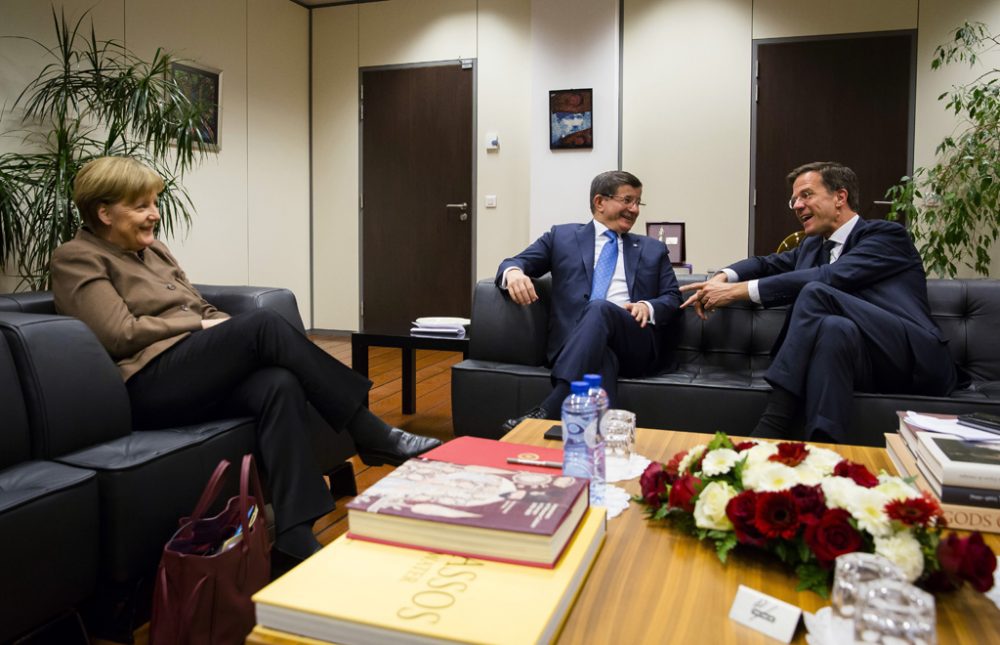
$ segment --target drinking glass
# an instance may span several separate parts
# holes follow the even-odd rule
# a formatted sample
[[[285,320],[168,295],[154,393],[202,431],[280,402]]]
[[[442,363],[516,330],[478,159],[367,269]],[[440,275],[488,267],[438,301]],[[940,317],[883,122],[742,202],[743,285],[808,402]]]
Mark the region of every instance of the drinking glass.
[[[831,598],[831,602],[834,612],[845,618],[853,618],[856,608],[858,593],[862,584],[879,579],[905,581],[905,577],[900,569],[885,557],[870,553],[854,552],[839,556],[836,560]]]
[[[854,637],[857,642],[893,645],[900,643],[911,643],[917,645],[936,645],[936,614],[934,596],[910,584],[897,580],[878,579],[860,585],[857,596],[856,612],[854,618]]]
[[[606,460],[609,466],[615,463],[627,465],[635,449],[636,427],[636,419],[635,414],[629,411],[620,409],[609,409],[605,414],[601,423],[602,434],[605,442]]]

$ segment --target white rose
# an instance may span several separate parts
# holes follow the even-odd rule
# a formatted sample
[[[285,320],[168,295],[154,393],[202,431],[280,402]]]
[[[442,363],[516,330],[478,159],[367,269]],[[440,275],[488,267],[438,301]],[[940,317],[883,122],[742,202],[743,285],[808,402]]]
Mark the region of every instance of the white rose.
[[[823,475],[827,475],[831,474],[838,463],[843,460],[843,457],[835,451],[814,446],[809,446],[809,452],[803,463],[820,471]]]
[[[688,474],[688,467],[703,454],[706,448],[706,444],[699,444],[688,451],[684,458],[679,462],[678,471],[680,475]]]
[[[707,476],[714,476],[727,473],[741,458],[738,452],[731,449],[721,448],[709,452],[702,461],[702,473]]]
[[[762,464],[749,468],[743,468],[743,480],[744,488],[760,491],[777,491],[789,489],[799,483],[799,477],[795,469],[778,462],[763,462]]]
[[[924,566],[924,559],[920,544],[910,531],[904,530],[889,537],[875,537],[875,552],[887,558],[901,569],[909,582],[913,582],[922,574]]]
[[[712,481],[699,494],[694,509],[694,516],[697,527],[712,530],[722,530],[726,531],[733,530],[733,526],[726,514],[726,507],[730,499],[737,495],[737,490],[727,483],[719,481]]]
[[[850,501],[862,487],[859,486],[850,479],[842,477],[827,477],[820,482],[828,508],[838,508],[850,510]]]
[[[892,530],[890,519],[885,511],[885,506],[890,500],[885,494],[873,488],[858,487],[857,491],[847,500],[847,508],[858,523],[858,527],[876,537],[885,537],[891,534]]]
[[[882,472],[878,477],[880,484],[874,488],[883,493],[891,500],[902,500],[920,497],[920,493],[912,486],[908,484],[899,477],[892,476]]]

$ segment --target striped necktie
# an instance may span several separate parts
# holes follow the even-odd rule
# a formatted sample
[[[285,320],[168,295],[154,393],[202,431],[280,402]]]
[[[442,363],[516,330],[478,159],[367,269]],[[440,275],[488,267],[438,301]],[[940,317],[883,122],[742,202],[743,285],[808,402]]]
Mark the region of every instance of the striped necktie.
[[[617,235],[613,231],[607,230],[602,234],[608,237],[608,241],[603,246],[594,269],[591,296],[591,300],[605,299],[613,277],[618,257]]]

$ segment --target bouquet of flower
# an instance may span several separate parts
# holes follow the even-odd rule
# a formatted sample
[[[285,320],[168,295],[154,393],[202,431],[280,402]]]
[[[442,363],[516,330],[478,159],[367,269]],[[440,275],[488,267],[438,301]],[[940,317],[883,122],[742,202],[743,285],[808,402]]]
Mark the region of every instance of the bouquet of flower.
[[[811,589],[826,598],[830,587],[834,560],[841,554],[858,551],[878,553],[896,564],[908,578],[933,591],[951,590],[968,580],[980,593],[992,588],[997,559],[978,532],[965,539],[953,534],[942,540],[941,531],[946,525],[939,503],[930,494],[916,490],[909,481],[885,473],[874,475],[865,466],[847,461],[834,451],[801,443],[743,442],[734,444],[727,435],[718,432],[710,443],[677,453],[667,464],[652,463],[640,477],[641,495],[634,500],[645,505],[651,520],[667,519],[701,539],[711,539],[722,562],[739,543],[767,550],[795,569],[799,579],[798,590]]]

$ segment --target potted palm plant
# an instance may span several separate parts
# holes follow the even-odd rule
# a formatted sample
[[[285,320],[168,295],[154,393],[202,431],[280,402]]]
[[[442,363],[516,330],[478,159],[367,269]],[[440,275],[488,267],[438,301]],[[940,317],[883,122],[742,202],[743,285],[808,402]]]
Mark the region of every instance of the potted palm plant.
[[[938,97],[957,118],[959,124],[955,134],[946,137],[936,149],[937,161],[932,167],[919,168],[888,191],[887,198],[892,200],[889,218],[905,217],[929,272],[954,278],[961,264],[980,274],[988,276],[991,262],[990,250],[1000,235],[1000,69],[994,67],[984,71],[970,83],[956,86]],[[936,47],[931,65],[933,70],[947,64],[964,62],[974,67],[981,62],[983,54],[1000,46],[1000,37],[991,35],[987,25],[978,23],[967,23],[954,30],[952,41]]]
[[[159,172],[166,186],[160,197],[160,230],[167,234],[190,223],[194,208],[181,182],[184,175],[212,148],[203,139],[210,106],[189,100],[173,73],[173,57],[159,48],[148,63],[130,52],[121,42],[97,39],[91,19],[89,34],[83,29],[86,13],[73,23],[52,9],[55,43],[52,47],[34,39],[27,39],[43,49],[48,62],[0,115],[0,132],[20,138],[19,151],[0,155],[0,261],[21,278],[21,285],[40,290],[48,286],[48,265],[53,249],[74,236],[81,221],[72,200],[72,183],[78,169],[93,158],[109,155],[134,156]]]

